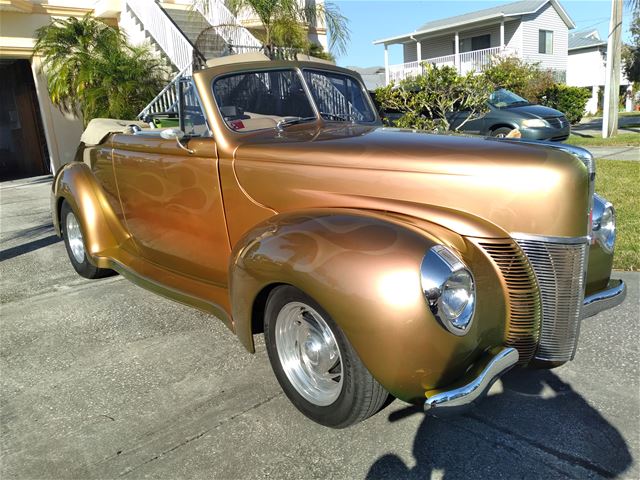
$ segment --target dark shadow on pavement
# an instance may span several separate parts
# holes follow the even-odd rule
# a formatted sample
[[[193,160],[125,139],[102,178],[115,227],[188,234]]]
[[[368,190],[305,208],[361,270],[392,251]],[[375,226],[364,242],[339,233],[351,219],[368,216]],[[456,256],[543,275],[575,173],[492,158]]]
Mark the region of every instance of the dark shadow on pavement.
[[[50,175],[34,177],[30,179],[6,179],[1,182],[2,188],[16,188],[47,183],[51,183],[54,177]]]
[[[61,239],[55,235],[51,235],[46,237],[0,251],[0,261],[4,261],[42,248],[61,241]]]
[[[566,383],[549,370],[520,370],[509,372],[503,379],[503,392],[486,398],[478,407],[465,415],[443,419],[425,416],[417,431],[413,446],[415,466],[409,466],[396,454],[387,454],[379,458],[370,468],[366,479],[429,479],[433,475],[446,479],[495,477],[506,478],[562,478],[578,476],[613,478],[623,473],[632,463],[632,458],[627,444],[619,432]],[[410,415],[423,414],[414,406],[393,413],[388,417],[390,422],[400,421]]]
[[[12,233],[0,236],[0,240],[3,242],[7,242],[21,238],[28,239],[41,236],[44,234],[52,234],[54,231],[53,226],[50,222],[45,224],[39,225],[32,227],[16,231]]]

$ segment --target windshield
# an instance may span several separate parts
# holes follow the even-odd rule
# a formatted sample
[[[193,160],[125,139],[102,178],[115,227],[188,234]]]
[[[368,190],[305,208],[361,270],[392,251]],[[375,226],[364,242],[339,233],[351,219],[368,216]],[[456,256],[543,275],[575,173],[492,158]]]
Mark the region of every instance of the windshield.
[[[333,72],[310,70],[304,70],[303,75],[322,117],[327,120],[361,122],[369,123],[375,121],[375,115],[364,93],[361,85],[355,78],[342,74]]]
[[[317,119],[314,109],[306,93],[301,78],[295,70],[271,70],[263,71],[238,73],[216,79],[213,85],[213,92],[222,116],[228,127],[235,131],[246,132],[271,128],[283,128],[290,125],[313,121]],[[374,122],[376,118],[359,82],[349,76],[336,73],[311,70],[305,70],[304,76],[321,116],[327,121],[354,122]]]
[[[489,99],[489,103],[495,107],[500,108],[507,108],[511,106],[517,105],[521,105],[530,104],[527,100],[508,90],[504,89],[500,89],[495,91],[490,95]]]

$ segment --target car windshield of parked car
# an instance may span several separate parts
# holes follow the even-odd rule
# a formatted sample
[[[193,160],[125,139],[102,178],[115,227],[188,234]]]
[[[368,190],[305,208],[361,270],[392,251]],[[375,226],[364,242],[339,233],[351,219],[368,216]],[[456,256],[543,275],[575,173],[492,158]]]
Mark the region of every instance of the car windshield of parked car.
[[[304,69],[303,75],[320,113],[325,120],[369,123],[377,120],[362,86],[354,77],[334,72]]]
[[[316,120],[316,116],[297,71],[291,70],[272,70],[270,71],[246,72],[221,77],[214,82],[213,89],[214,95],[222,116],[229,127],[234,131],[245,132],[277,127],[282,125]]]
[[[513,106],[517,106],[528,105],[530,102],[514,93],[508,90],[504,89],[500,89],[495,91],[490,95],[489,100],[490,104],[497,108],[508,108]]]

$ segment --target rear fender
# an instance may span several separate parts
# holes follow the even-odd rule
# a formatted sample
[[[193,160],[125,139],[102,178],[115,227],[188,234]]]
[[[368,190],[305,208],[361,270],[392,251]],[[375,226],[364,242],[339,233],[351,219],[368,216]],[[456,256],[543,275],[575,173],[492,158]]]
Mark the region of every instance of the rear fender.
[[[85,163],[73,162],[62,167],[57,173],[53,183],[52,200],[52,208],[53,222],[57,232],[61,237],[60,214],[61,201],[67,201],[77,216],[84,236],[86,249],[92,262],[102,268],[110,268],[105,253],[117,247],[129,238],[127,231],[122,225],[110,206],[105,194],[89,167]]]

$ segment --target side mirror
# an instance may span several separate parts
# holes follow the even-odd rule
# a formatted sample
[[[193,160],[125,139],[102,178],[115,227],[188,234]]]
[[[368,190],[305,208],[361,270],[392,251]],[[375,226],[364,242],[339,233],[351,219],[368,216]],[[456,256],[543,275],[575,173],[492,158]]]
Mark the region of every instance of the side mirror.
[[[181,139],[184,138],[185,134],[181,129],[177,128],[166,128],[168,129],[163,129],[160,133],[161,138],[169,140],[175,139],[178,147],[186,151],[188,153],[192,155],[195,151],[186,147],[181,143]]]
[[[168,129],[164,129],[160,132],[160,136],[164,139],[169,139],[167,140],[175,139],[178,141],[182,139],[185,135],[183,131],[178,128],[166,128]]]

